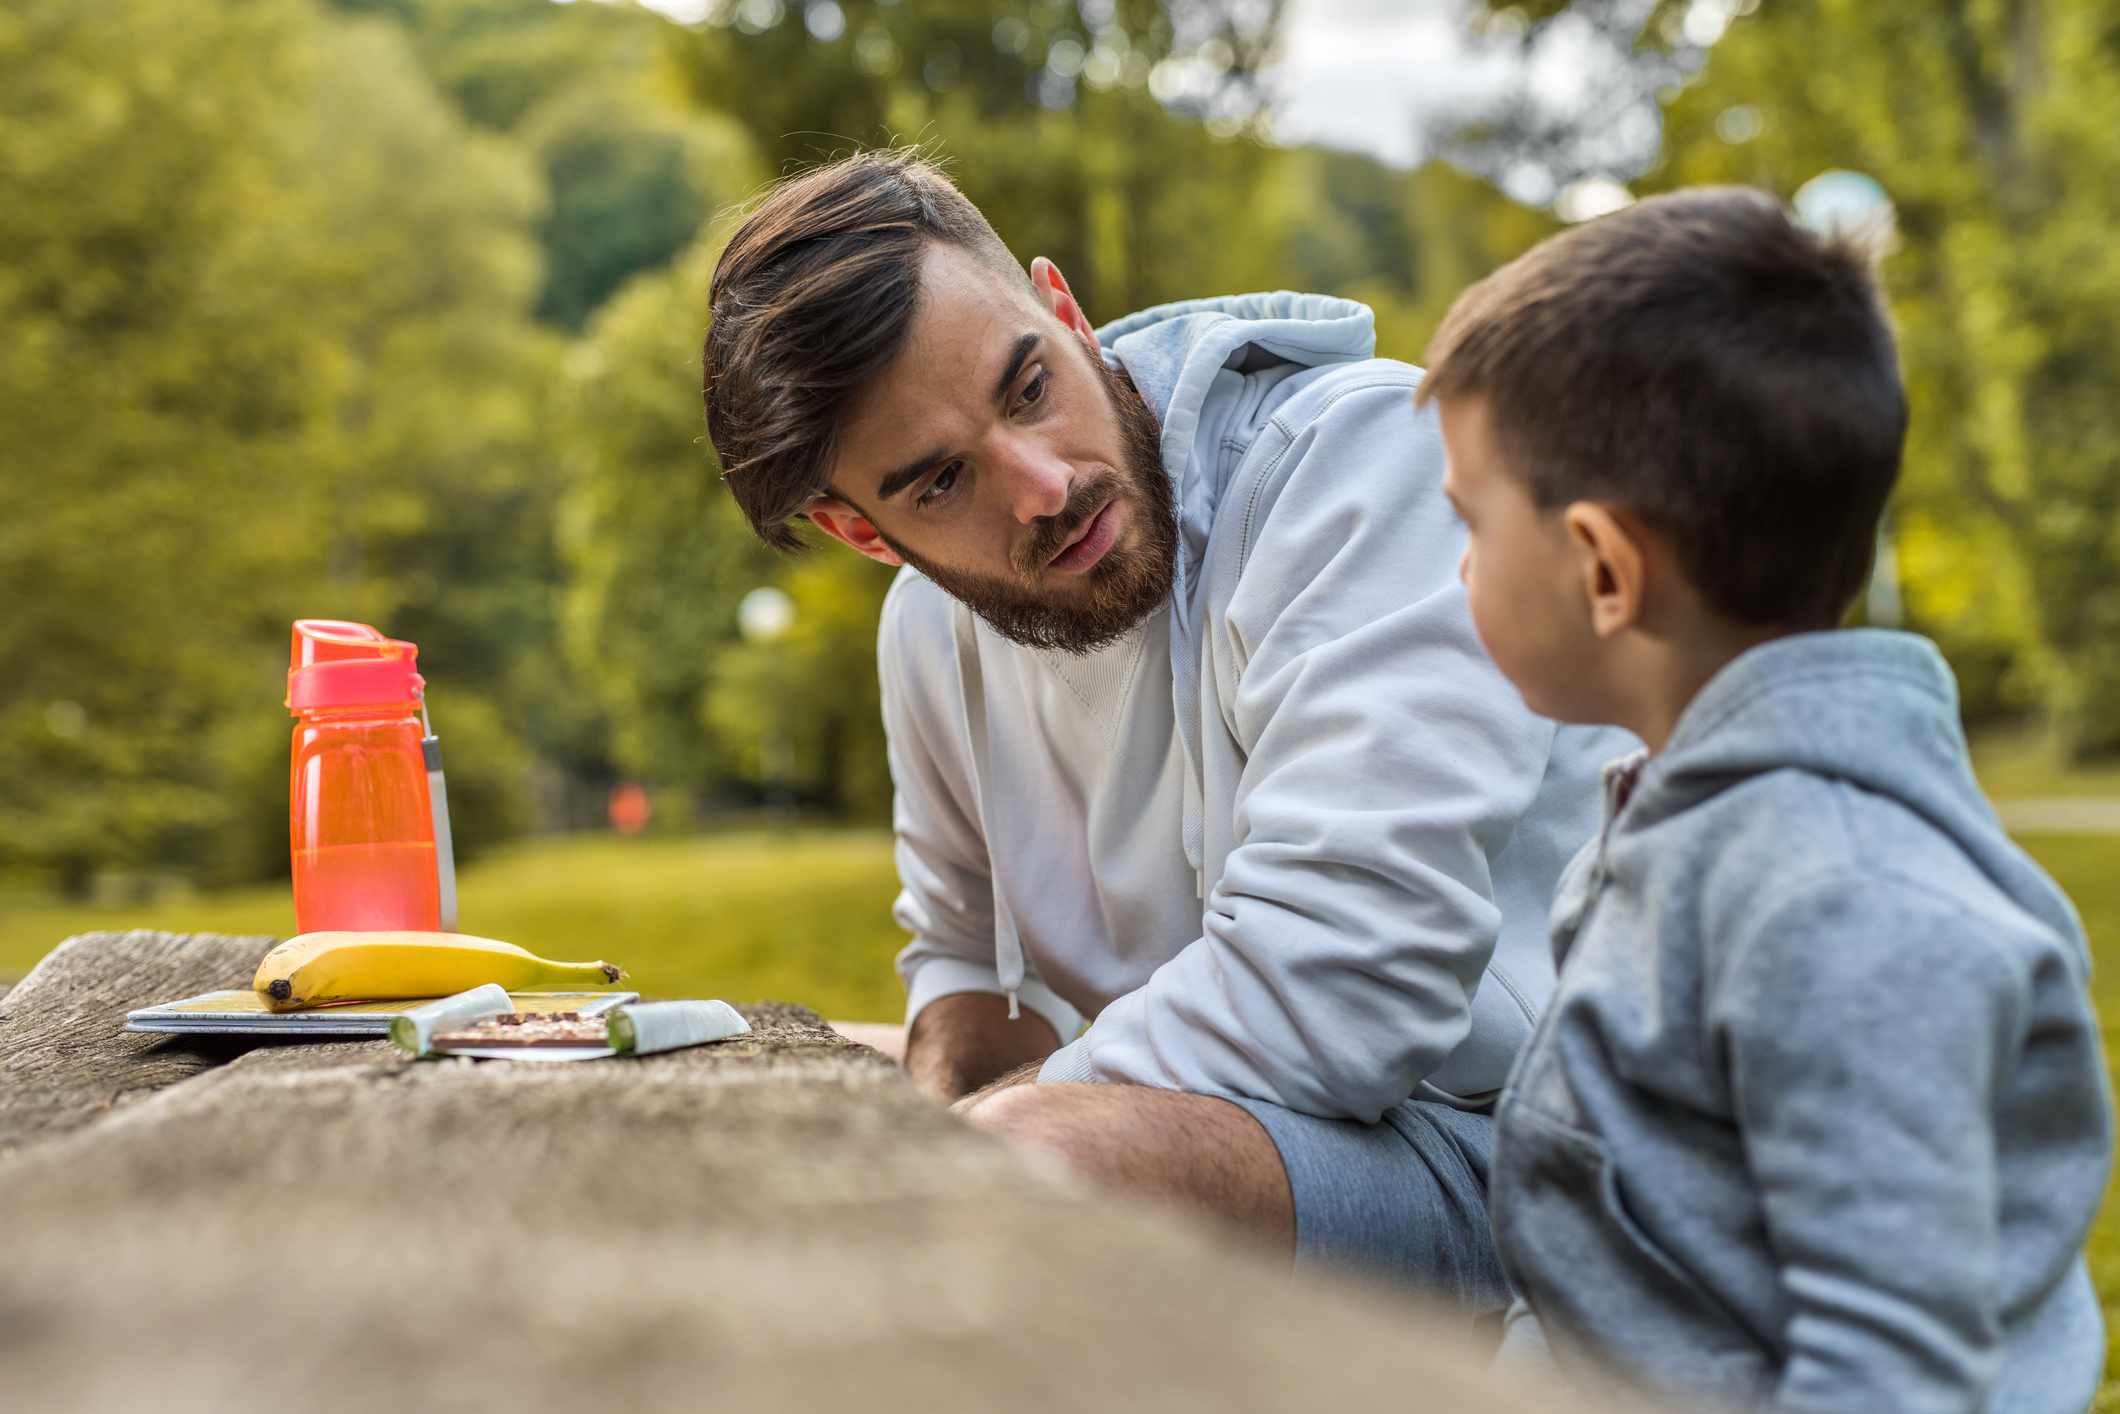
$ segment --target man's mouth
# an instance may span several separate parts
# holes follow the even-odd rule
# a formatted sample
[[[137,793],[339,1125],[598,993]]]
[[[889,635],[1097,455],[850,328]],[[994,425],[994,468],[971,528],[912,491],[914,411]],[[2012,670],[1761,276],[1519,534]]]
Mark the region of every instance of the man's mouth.
[[[1116,540],[1120,518],[1117,512],[1118,499],[1114,497],[1106,502],[1097,512],[1086,519],[1081,527],[1047,563],[1047,569],[1069,574],[1077,574],[1088,570],[1101,560]]]

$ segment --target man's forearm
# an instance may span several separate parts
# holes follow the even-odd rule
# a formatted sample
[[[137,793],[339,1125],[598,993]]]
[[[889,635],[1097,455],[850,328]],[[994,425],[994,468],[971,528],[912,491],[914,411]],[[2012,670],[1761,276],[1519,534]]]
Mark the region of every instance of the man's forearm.
[[[956,1100],[1012,1070],[1041,1060],[1058,1048],[1059,1039],[1046,1019],[1025,1008],[1011,1021],[1006,997],[985,993],[963,993],[942,997],[922,1009],[909,1030],[904,1066],[917,1084],[946,1100]]]

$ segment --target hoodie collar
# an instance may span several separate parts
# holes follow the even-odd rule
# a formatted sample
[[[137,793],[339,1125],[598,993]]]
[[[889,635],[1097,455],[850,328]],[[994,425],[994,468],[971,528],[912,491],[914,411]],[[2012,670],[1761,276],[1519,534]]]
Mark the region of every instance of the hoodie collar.
[[[1204,891],[1204,835],[1200,781],[1202,767],[1196,727],[1200,576],[1222,492],[1243,458],[1226,453],[1233,424],[1246,415],[1221,374],[1289,364],[1307,367],[1368,359],[1374,355],[1374,317],[1366,306],[1338,297],[1282,291],[1164,304],[1109,323],[1097,332],[1107,362],[1122,367],[1160,422],[1159,458],[1171,483],[1179,535],[1169,612],[1174,711],[1188,763],[1182,833],[1185,852]]]
[[[1204,553],[1223,486],[1239,460],[1218,455],[1224,408],[1215,406],[1214,391],[1222,371],[1282,363],[1310,367],[1374,357],[1374,316],[1366,306],[1339,297],[1282,291],[1171,303],[1144,310],[1104,326],[1097,332],[1107,360],[1123,368],[1159,421],[1161,461],[1171,481],[1181,535],[1177,590],[1188,590]]]
[[[1940,653],[1924,638],[1885,629],[1839,629],[1780,638],[1748,650],[1719,671],[1684,709],[1665,748],[1644,760],[1626,809],[1627,827],[1640,827],[1674,814],[1748,776],[1789,768],[1851,782],[1936,817],[1961,817],[1966,811],[1987,812],[1967,769],[1954,680]]]
[[[1681,714],[1662,756],[1680,756],[1708,739],[1724,724],[1771,701],[1800,701],[1830,682],[1845,685],[1849,679],[1872,679],[1879,688],[1913,694],[1912,700],[1899,703],[1894,715],[1957,710],[1955,682],[1939,651],[1927,640],[1907,633],[1874,629],[1843,629],[1794,635],[1763,643],[1739,655],[1713,676]]]
[[[1280,291],[1165,303],[1113,321],[1096,330],[1099,343],[1117,357],[1160,420],[1167,422],[1175,405],[1182,409],[1182,392],[1204,397],[1205,385],[1239,348],[1254,344],[1285,361],[1308,365],[1372,357],[1375,345],[1373,314],[1366,306],[1337,296]],[[1213,362],[1201,379],[1196,354],[1208,356]]]

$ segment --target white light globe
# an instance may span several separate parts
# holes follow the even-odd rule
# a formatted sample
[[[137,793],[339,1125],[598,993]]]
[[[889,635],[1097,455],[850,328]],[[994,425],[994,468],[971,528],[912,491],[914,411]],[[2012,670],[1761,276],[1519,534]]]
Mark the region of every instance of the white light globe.
[[[1833,168],[1814,177],[1797,190],[1792,202],[1800,224],[1824,236],[1842,235],[1877,240],[1890,236],[1895,224],[1894,207],[1882,184],[1862,173]]]
[[[785,591],[773,586],[762,586],[746,593],[739,603],[736,616],[740,634],[747,642],[766,643],[780,639],[792,626],[796,616],[795,602]]]

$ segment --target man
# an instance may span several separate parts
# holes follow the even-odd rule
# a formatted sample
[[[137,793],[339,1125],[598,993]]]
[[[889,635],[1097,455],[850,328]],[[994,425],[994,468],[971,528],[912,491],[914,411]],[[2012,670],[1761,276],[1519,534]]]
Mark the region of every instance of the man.
[[[909,1072],[978,1122],[1053,1150],[1095,1177],[1204,1206],[1285,1251],[1375,1267],[1485,1309],[1505,1299],[1484,1209],[1491,1104],[1553,983],[1543,921],[1559,869],[1594,828],[1597,767],[1616,747],[1532,716],[1480,650],[1455,573],[1464,537],[1443,496],[1437,425],[1411,406],[1418,370],[1374,357],[1370,312],[1346,300],[1283,293],[1164,306],[1095,330],[1050,260],[1021,267],[978,212],[934,167],[906,153],[869,153],[796,177],[772,191],[733,238],[716,271],[704,364],[708,424],[732,493],[766,542],[794,549],[796,520],[901,573],[884,608],[878,651],[896,805]]]

